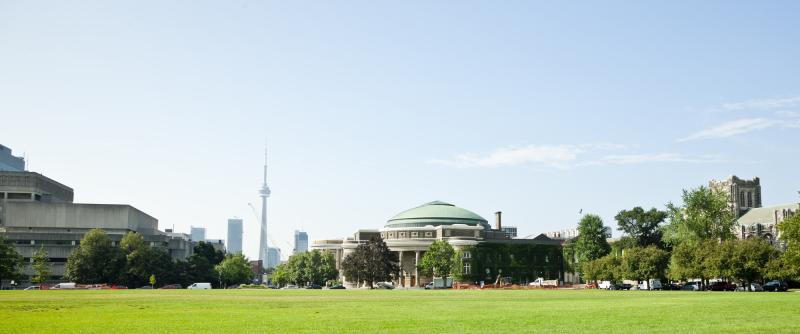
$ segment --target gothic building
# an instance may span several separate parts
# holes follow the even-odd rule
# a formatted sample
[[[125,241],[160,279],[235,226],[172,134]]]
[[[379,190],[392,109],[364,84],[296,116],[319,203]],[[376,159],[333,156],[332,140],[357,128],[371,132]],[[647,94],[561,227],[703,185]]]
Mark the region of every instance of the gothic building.
[[[750,180],[741,179],[734,175],[732,175],[723,180],[712,180],[709,184],[709,188],[721,191],[728,196],[728,204],[737,219],[753,208],[758,208],[762,207],[760,178],[756,177]]]

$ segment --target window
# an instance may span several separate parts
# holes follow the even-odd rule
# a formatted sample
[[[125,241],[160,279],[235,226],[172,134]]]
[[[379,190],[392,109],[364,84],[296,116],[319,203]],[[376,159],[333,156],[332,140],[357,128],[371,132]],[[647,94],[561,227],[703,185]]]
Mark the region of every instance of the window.
[[[445,230],[445,236],[447,237],[451,236],[451,232],[452,234],[451,230],[447,229],[449,230]]]
[[[382,239],[385,239],[386,237],[385,233],[381,233],[380,235]]]
[[[425,232],[425,237],[432,237],[432,232]]]
[[[406,236],[406,232],[399,232],[399,238],[405,238]]]
[[[747,195],[747,207],[753,207],[753,201],[752,192],[748,192]]]
[[[744,192],[740,192],[740,199],[739,203],[742,207],[746,206],[745,199],[745,194]]]
[[[463,257],[461,258],[466,259],[471,259],[471,252],[469,251],[464,251],[463,253]]]
[[[394,234],[393,232],[389,232],[388,234],[388,238],[394,238]]]
[[[417,232],[411,232],[410,231],[411,235],[412,238],[419,237],[419,233]]]
[[[463,274],[467,275],[470,274],[471,274],[471,264],[467,262],[468,263],[464,263],[463,268]]]

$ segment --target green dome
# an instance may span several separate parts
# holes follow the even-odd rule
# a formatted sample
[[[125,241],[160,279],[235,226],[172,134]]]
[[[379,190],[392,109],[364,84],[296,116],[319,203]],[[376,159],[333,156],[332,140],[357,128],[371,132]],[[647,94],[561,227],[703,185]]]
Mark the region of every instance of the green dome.
[[[480,216],[470,211],[457,207],[452,204],[438,201],[434,201],[415,208],[410,209],[400,213],[395,216],[388,221],[385,227],[390,228],[415,227],[423,227],[429,225],[435,226],[461,224],[475,226],[481,226],[488,230],[491,227],[486,220]]]

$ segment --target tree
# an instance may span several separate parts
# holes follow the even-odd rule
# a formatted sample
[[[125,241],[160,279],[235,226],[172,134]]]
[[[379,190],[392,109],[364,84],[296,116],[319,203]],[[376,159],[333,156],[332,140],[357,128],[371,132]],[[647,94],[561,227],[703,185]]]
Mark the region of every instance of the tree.
[[[796,213],[789,218],[785,218],[778,226],[780,233],[780,238],[785,245],[785,250],[779,259],[773,260],[770,266],[770,277],[777,278],[786,279],[784,278],[800,279],[800,213]]]
[[[125,265],[122,282],[131,287],[138,287],[146,285],[154,285],[149,282],[150,276],[155,275],[163,283],[174,283],[179,282],[183,283],[179,277],[175,264],[167,252],[162,248],[152,247],[146,242],[141,234],[134,232],[128,232],[122,239],[120,243],[120,247],[125,257]]]
[[[252,270],[250,266],[249,261],[242,253],[227,254],[225,258],[220,264],[215,266],[215,270],[218,274],[224,286],[230,285],[250,283],[252,279]]]
[[[706,252],[706,248],[703,243],[696,241],[687,241],[677,245],[673,249],[668,271],[670,279],[677,280],[685,280],[693,278],[705,278],[706,272],[703,266],[703,258]]]
[[[625,250],[621,263],[621,274],[626,278],[639,281],[655,278],[661,278],[665,276],[665,272],[669,262],[669,253],[652,245],[647,247],[636,247]]]
[[[116,284],[120,282],[121,274],[124,270],[125,262],[125,258],[119,247],[113,246],[111,241],[107,234],[101,229],[93,229],[87,233],[81,241],[80,246],[73,251],[68,257],[65,276],[69,279],[79,283],[88,283],[92,284],[103,283],[109,283]]]
[[[0,235],[0,282],[4,279],[15,279],[19,274],[23,259],[23,258],[11,244],[9,244],[4,236]]]
[[[611,255],[606,255],[606,256],[586,262],[582,265],[584,278],[588,281],[605,281],[616,282],[622,279],[621,270],[621,262],[618,257]]]
[[[733,261],[733,253],[737,243],[736,240],[714,241],[716,240],[708,240],[700,242],[700,248],[697,249],[698,254],[695,255],[701,266],[703,271],[703,277],[729,279],[735,277]]]
[[[455,252],[452,246],[446,241],[441,240],[433,242],[423,256],[419,268],[423,274],[435,277],[440,277],[445,278],[450,274],[453,269]]]
[[[151,287],[153,287],[155,285],[156,281],[156,276],[153,274],[151,274],[149,278],[149,282]]]
[[[364,283],[371,288],[375,282],[389,280],[392,274],[399,271],[397,254],[390,251],[384,241],[379,238],[372,238],[368,242],[358,245],[353,253],[347,255],[342,262],[342,269],[344,274],[348,281],[358,283]]]
[[[662,211],[652,208],[647,211],[640,207],[634,207],[633,209],[621,211],[614,217],[618,224],[618,229],[624,232],[635,240],[636,244],[641,247],[646,247],[652,245],[660,246],[662,237],[660,226],[665,220],[667,216],[667,212]]]
[[[688,240],[695,240],[699,241],[708,240],[729,240],[733,238],[732,228],[734,223],[734,216],[727,202],[727,196],[720,191],[702,186],[689,191],[684,190],[682,195],[683,205],[678,207],[672,203],[667,204],[669,223],[664,229],[664,241],[673,246]]]
[[[34,273],[34,275],[31,280],[33,282],[39,284],[43,283],[47,281],[51,275],[52,271],[47,252],[42,246],[41,248],[34,253],[32,266]]]
[[[611,248],[606,239],[608,231],[603,225],[603,221],[599,216],[592,214],[588,214],[583,217],[579,223],[578,230],[579,235],[575,244],[575,251],[578,257],[580,264],[600,258],[610,253]]]
[[[211,244],[201,241],[194,246],[194,253],[189,257],[188,262],[187,274],[188,282],[209,282],[217,288],[218,276],[214,269],[217,264],[221,263],[225,256],[223,252],[215,250]]]
[[[750,238],[752,239],[741,240],[736,242],[732,254],[732,274],[736,277],[744,281],[749,291],[750,289],[750,283],[761,279],[768,274],[768,266],[769,262],[779,257],[779,252],[770,243],[763,239],[759,238]]]

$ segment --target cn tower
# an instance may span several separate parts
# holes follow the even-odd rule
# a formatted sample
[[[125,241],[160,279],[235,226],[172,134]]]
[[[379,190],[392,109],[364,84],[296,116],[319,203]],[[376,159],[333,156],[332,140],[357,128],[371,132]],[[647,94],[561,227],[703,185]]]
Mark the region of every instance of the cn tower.
[[[270,195],[270,190],[267,184],[267,151],[265,147],[265,158],[263,174],[263,183],[259,193],[262,201],[261,212],[261,221],[259,251],[259,259],[262,261],[264,268],[269,268],[269,258],[267,231],[267,199]]]

